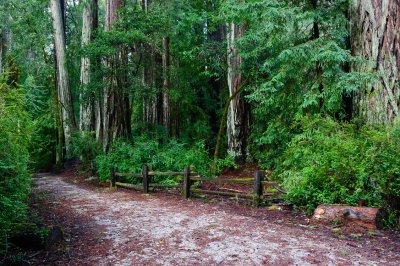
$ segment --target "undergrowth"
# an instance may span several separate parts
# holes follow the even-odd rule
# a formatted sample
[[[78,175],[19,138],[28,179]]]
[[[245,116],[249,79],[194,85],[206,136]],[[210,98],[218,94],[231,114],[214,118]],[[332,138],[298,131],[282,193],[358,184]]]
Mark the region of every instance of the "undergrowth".
[[[304,208],[310,212],[319,204],[328,204],[332,203],[356,205],[363,204],[370,206],[383,206],[389,211],[388,226],[394,226],[400,209],[400,153],[400,126],[371,128],[366,126],[359,128],[353,123],[339,123],[330,118],[314,117],[307,116],[298,121],[295,126],[299,127],[302,133],[295,136],[289,144],[281,159],[281,163],[275,171],[277,177],[281,179],[287,192],[287,200],[292,202]]]
[[[206,176],[211,166],[212,161],[203,141],[198,141],[192,144],[181,143],[176,140],[171,140],[166,143],[160,143],[159,141],[150,139],[145,136],[135,138],[132,142],[121,141],[121,140],[114,142],[110,152],[107,154],[98,155],[95,159],[95,166],[99,175],[101,183],[105,181],[109,178],[111,168],[116,168],[119,172],[134,173],[141,173],[143,165],[147,165],[152,169],[156,171],[183,171],[185,166],[190,166],[192,171],[198,172]],[[219,161],[219,172],[224,167],[235,166],[233,158],[228,157]],[[154,182],[168,184],[178,181],[173,177],[155,177]],[[132,177],[125,180],[131,183],[136,183],[139,181]]]

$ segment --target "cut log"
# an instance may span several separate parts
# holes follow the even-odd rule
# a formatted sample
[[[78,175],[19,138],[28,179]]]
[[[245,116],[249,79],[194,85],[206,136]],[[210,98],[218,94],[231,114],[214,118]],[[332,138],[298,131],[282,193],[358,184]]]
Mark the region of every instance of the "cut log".
[[[383,224],[384,215],[384,211],[382,208],[372,207],[357,207],[345,205],[319,205],[315,210],[311,222],[321,223],[319,222],[340,223],[346,225],[353,225],[361,227],[372,230],[382,228]]]

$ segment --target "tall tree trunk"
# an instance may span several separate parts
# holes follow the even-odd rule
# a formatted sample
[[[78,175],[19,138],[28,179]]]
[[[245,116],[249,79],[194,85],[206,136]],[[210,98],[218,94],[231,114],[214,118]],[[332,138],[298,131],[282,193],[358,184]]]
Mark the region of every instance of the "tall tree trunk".
[[[7,57],[9,52],[11,48],[12,40],[12,35],[11,28],[12,18],[9,14],[6,18],[2,25],[0,27],[0,74],[3,73],[8,72],[9,67],[10,63],[8,58]]]
[[[230,103],[228,111],[227,122],[228,149],[228,153],[234,157],[236,162],[241,163],[245,162],[247,154],[247,135],[249,119],[248,108],[246,108],[246,104],[242,96],[239,94],[234,97]],[[236,45],[236,41],[243,36],[244,32],[243,26],[242,26],[230,22],[227,34],[227,61],[228,65],[227,74],[227,80],[229,92],[229,96],[234,95],[240,89],[242,81],[242,76],[241,69],[242,59],[239,55]]]
[[[89,90],[88,87],[89,83],[90,83],[92,70],[90,58],[83,56],[81,60],[81,79],[80,102],[80,122],[79,127],[81,131],[93,131],[95,128],[95,120],[94,99],[95,101],[94,93]],[[84,3],[83,15],[82,32],[82,47],[86,46],[92,41],[93,37],[93,31],[96,30],[97,24],[97,0],[89,0]]]
[[[57,88],[56,75],[57,71],[55,71],[54,76],[50,78],[52,82],[51,91],[51,95],[53,102],[53,108],[55,115],[55,122],[57,138],[56,141],[56,166],[57,170],[58,170],[62,169],[63,155],[63,128],[61,120],[61,111],[59,101],[57,95]]]
[[[5,56],[6,45],[5,42],[5,30],[4,28],[0,28],[0,75],[5,72],[5,61],[6,63]]]
[[[105,60],[106,67],[109,69],[108,82],[104,92],[103,115],[103,148],[106,152],[110,147],[111,141],[118,137],[130,137],[131,133],[131,112],[128,92],[126,91],[127,75],[126,73],[128,56],[127,52],[125,48],[120,47],[120,48],[117,54]],[[125,6],[125,0],[106,0],[106,8],[105,31],[110,31],[118,18],[118,11]]]
[[[162,59],[163,69],[163,90],[162,94],[163,102],[162,109],[163,121],[163,125],[167,130],[169,134],[171,130],[171,119],[170,114],[171,116],[170,95],[170,81],[169,77],[170,65],[170,55],[169,44],[170,40],[169,37],[163,37],[163,55]]]
[[[68,73],[66,65],[66,55],[65,36],[63,22],[63,17],[61,8],[59,0],[50,0],[50,8],[52,16],[53,24],[54,35],[55,51],[57,62],[57,70],[58,92],[58,97],[60,105],[61,113],[67,156],[70,156],[72,152],[72,139],[73,131],[75,127],[75,121],[74,116],[72,95],[70,90]]]
[[[379,78],[374,82],[367,83],[354,95],[354,110],[355,114],[364,119],[367,124],[388,124],[398,119],[400,102],[400,10],[400,0],[384,0],[380,1],[370,0],[353,0],[351,16],[352,24],[352,54],[359,56],[366,61],[353,67],[354,70],[375,74]]]

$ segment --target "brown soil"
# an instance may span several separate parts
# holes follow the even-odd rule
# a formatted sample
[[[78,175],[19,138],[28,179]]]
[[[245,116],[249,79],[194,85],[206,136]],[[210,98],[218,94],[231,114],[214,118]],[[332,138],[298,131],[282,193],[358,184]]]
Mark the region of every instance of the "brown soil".
[[[42,175],[34,181],[36,185],[35,192],[41,200],[38,209],[47,225],[59,225],[63,228],[66,239],[62,244],[35,255],[32,260],[32,265],[354,265],[400,265],[400,237],[397,233],[389,231],[380,231],[351,234],[340,228],[318,227],[310,226],[307,216],[277,209],[271,210],[267,208],[255,209],[242,202],[220,198],[182,200],[177,192],[160,192],[148,195],[121,189],[110,191],[106,188],[89,184],[70,173],[61,176],[49,175]]]

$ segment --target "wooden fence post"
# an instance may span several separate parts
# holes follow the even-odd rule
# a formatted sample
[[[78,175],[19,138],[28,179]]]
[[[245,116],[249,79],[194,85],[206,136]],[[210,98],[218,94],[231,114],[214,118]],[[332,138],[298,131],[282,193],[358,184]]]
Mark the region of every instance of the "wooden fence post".
[[[263,192],[263,187],[261,182],[263,181],[264,177],[262,171],[256,171],[254,174],[254,195],[253,206],[255,207],[259,207],[261,196],[262,198]]]
[[[190,198],[190,188],[191,184],[190,177],[190,167],[186,166],[184,169],[184,177],[182,191],[182,195],[184,199],[186,199]]]
[[[148,166],[146,165],[144,165],[142,170],[143,182],[143,192],[147,194],[149,191],[149,181],[148,170]]]
[[[115,168],[111,168],[110,171],[110,188],[112,189],[116,188],[116,173]]]

